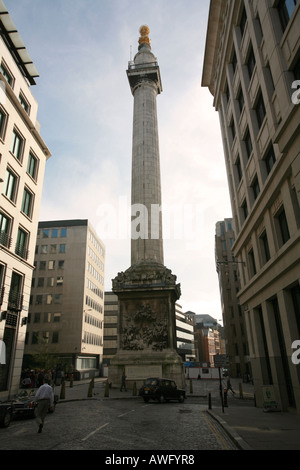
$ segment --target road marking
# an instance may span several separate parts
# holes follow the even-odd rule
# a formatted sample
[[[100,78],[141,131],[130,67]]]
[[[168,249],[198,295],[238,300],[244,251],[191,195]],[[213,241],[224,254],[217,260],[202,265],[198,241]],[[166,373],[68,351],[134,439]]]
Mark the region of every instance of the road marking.
[[[84,438],[81,440],[83,441],[87,440],[89,438],[97,432],[107,426],[110,423],[105,423],[105,424],[101,426],[92,432],[90,433]]]
[[[130,413],[135,411],[136,410],[131,410],[127,412],[118,416],[119,417],[117,418],[122,417]]]

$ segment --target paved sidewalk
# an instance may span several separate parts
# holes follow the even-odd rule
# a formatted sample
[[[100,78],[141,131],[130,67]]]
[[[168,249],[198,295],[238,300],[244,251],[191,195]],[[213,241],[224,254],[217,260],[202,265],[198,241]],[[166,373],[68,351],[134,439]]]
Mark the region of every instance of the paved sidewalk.
[[[260,408],[255,407],[253,388],[251,383],[242,383],[241,380],[231,379],[231,383],[235,393],[234,397],[229,391],[228,400],[228,407],[224,407],[224,413],[221,404],[218,380],[200,380],[186,380],[187,403],[200,399],[202,408],[207,406],[207,412],[218,421],[238,446],[243,450],[300,450],[300,415],[286,412],[265,412]],[[59,405],[65,402],[80,400],[101,400],[122,399],[141,400],[137,395],[133,395],[132,390],[124,391],[114,388],[109,389],[107,396],[106,378],[95,378],[92,396],[88,398],[88,392],[90,380],[75,382],[71,388],[70,383],[66,381],[65,398],[59,398]],[[60,396],[61,387],[55,387],[55,393]],[[210,410],[208,401],[209,393],[212,399],[212,406]],[[240,382],[242,387],[243,398],[240,398]],[[225,380],[222,385],[227,385]]]

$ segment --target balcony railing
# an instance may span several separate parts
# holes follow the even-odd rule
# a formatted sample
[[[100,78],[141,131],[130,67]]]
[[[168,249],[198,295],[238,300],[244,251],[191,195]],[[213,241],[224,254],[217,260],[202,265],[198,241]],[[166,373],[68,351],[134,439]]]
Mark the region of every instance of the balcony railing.
[[[0,244],[8,248],[10,248],[12,240],[12,238],[8,235],[9,234],[3,231],[0,231]]]
[[[15,249],[15,253],[19,256],[26,260],[28,259],[28,256],[29,252],[26,247],[22,244],[16,244]]]
[[[14,311],[18,312],[22,310],[23,306],[23,295],[19,293],[14,292],[10,292],[9,295],[8,300],[8,304],[7,306],[8,310]]]

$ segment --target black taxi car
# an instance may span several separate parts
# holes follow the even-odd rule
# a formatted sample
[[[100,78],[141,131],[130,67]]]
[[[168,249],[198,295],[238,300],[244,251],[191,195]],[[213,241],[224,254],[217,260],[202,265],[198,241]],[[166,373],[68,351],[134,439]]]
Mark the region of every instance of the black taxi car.
[[[174,380],[167,379],[163,378],[155,378],[148,378],[140,389],[139,392],[139,396],[141,396],[145,402],[148,402],[150,399],[155,400],[161,403],[167,401],[175,400],[183,403],[186,397],[185,390],[178,388]]]

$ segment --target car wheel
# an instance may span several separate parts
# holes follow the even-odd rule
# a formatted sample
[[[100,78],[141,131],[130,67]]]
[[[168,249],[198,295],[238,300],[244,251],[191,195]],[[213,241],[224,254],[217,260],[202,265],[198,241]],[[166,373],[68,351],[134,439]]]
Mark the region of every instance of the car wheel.
[[[143,397],[144,402],[147,402],[145,403],[149,402],[149,397]]]
[[[10,412],[6,412],[2,419],[0,424],[1,426],[2,427],[6,427],[4,428],[8,427],[11,421],[11,414]]]
[[[184,395],[180,395],[179,400],[180,403],[183,403],[185,399]]]
[[[166,400],[165,399],[163,395],[162,394],[159,398],[159,402],[162,403]]]

